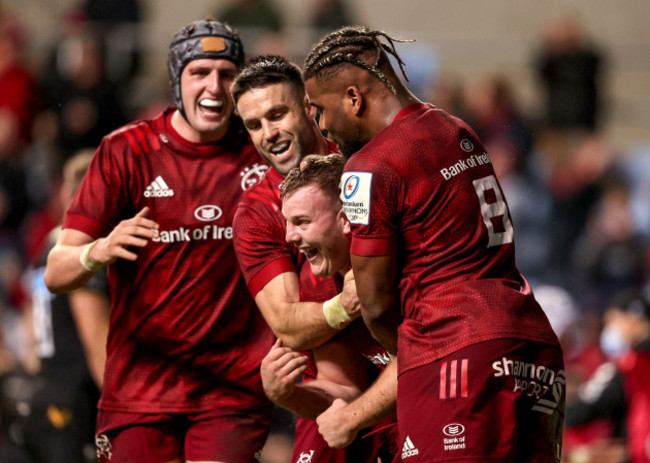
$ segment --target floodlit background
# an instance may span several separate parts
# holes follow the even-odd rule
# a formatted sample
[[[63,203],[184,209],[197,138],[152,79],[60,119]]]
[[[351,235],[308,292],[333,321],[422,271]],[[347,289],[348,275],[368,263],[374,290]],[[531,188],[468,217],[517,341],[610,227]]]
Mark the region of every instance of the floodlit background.
[[[262,53],[283,54],[301,66],[312,45],[326,33],[346,24],[365,25],[414,42],[397,44],[397,51],[405,62],[410,88],[421,98],[464,119],[477,131],[487,148],[509,204],[514,224],[518,266],[531,284],[567,351],[567,396],[572,399],[586,379],[607,359],[599,343],[606,310],[622,290],[648,291],[650,247],[650,2],[643,0],[575,0],[571,1],[465,0],[0,0],[0,308],[2,312],[2,344],[0,368],[6,376],[20,366],[31,375],[38,367],[30,359],[31,348],[22,316],[31,299],[23,284],[26,273],[41,262],[46,235],[60,222],[64,211],[59,195],[62,163],[80,150],[97,146],[104,135],[128,121],[151,117],[170,104],[166,63],[168,43],[175,32],[189,22],[208,17],[226,20],[240,30],[249,57]],[[620,462],[626,457],[618,423],[603,419],[588,425],[566,427],[565,462]],[[264,463],[287,463],[291,440],[291,417],[278,411],[277,425],[265,452]]]

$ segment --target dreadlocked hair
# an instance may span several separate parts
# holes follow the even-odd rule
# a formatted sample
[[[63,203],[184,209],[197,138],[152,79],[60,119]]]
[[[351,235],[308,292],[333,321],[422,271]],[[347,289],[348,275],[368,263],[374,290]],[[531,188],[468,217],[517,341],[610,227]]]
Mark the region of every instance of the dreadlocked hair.
[[[413,42],[413,40],[406,40],[394,38],[384,31],[372,30],[364,26],[346,26],[327,35],[313,46],[305,61],[304,72],[304,79],[307,80],[313,77],[321,78],[328,77],[334,74],[345,64],[351,64],[367,71],[382,81],[395,96],[397,93],[396,89],[381,70],[379,66],[383,52],[390,54],[395,58],[405,79],[409,81],[404,69],[405,65],[395,49],[395,42]],[[375,50],[375,61],[371,66],[359,58]],[[387,43],[380,41],[383,36]]]

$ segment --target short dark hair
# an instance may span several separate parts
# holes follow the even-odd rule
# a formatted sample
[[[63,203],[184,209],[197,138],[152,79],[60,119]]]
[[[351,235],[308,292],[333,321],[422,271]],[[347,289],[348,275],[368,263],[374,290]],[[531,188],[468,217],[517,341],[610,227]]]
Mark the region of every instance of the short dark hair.
[[[283,199],[289,196],[300,188],[310,185],[316,185],[326,194],[334,199],[339,200],[340,192],[339,186],[345,163],[345,158],[339,154],[332,154],[328,155],[310,155],[305,157],[301,162],[300,166],[292,169],[285,178],[282,184],[280,196]]]
[[[297,65],[280,56],[274,55],[260,55],[252,60],[238,72],[231,86],[231,92],[235,105],[243,93],[253,89],[276,83],[287,83],[293,85],[300,94],[304,93],[305,89],[301,70]]]

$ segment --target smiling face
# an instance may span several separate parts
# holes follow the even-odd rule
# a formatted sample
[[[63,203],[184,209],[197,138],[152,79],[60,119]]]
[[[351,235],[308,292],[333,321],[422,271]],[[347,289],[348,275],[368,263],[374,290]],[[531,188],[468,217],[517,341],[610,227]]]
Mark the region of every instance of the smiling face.
[[[237,109],[259,153],[273,165],[282,175],[286,175],[292,168],[298,166],[302,158],[307,154],[318,152],[319,139],[320,135],[313,120],[313,111],[305,96],[289,83],[274,83],[248,90],[240,96],[237,105]]]
[[[316,185],[307,185],[294,191],[283,200],[282,212],[287,222],[286,240],[296,246],[300,252],[304,254],[311,267],[313,273],[317,276],[329,276],[339,272],[346,272],[350,266],[349,246],[350,242],[350,230],[349,223],[342,210],[340,200],[333,198],[326,194]]]
[[[227,131],[234,106],[229,91],[230,86],[237,71],[235,64],[229,60],[221,59],[198,59],[189,62],[183,70],[181,77],[181,90],[183,105],[187,120],[180,117],[173,119],[172,123],[182,136],[192,142],[207,142],[219,140]]]
[[[335,79],[319,82],[314,78],[310,78],[304,83],[311,102],[319,114],[319,129],[327,132],[329,138],[338,145],[342,154],[348,158],[362,147],[368,140],[361,140],[359,121],[351,116],[345,109],[344,102],[344,96]]]

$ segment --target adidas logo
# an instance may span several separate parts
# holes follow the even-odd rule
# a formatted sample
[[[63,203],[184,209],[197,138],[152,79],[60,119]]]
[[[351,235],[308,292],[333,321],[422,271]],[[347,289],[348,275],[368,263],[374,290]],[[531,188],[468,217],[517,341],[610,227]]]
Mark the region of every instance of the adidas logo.
[[[147,187],[144,193],[144,197],[169,197],[174,196],[174,191],[168,187],[168,186],[161,176],[157,176],[153,182]]]
[[[419,451],[418,450],[414,445],[409,436],[407,436],[403,445],[401,458],[404,459],[413,456],[418,455]]]

